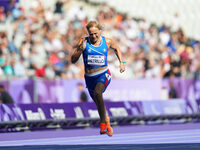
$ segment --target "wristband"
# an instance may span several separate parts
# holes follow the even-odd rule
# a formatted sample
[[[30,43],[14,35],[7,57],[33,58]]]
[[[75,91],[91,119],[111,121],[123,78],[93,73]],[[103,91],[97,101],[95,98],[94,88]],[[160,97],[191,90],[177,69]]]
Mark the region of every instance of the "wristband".
[[[120,63],[127,63],[124,61],[120,61]]]

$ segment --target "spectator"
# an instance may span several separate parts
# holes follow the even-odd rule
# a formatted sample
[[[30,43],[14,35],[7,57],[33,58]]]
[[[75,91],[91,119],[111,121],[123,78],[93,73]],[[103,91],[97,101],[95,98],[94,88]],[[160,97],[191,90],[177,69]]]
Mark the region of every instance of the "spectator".
[[[13,104],[14,102],[11,96],[8,92],[6,92],[3,85],[0,85],[0,104]]]
[[[8,45],[8,49],[10,53],[18,53],[18,50],[15,44],[14,45],[15,36],[12,36],[12,40],[9,41]]]
[[[84,87],[82,83],[78,83],[77,85],[79,92],[79,102],[87,102],[88,100],[88,98],[86,92],[84,91]]]
[[[169,96],[169,98],[174,99],[172,98],[177,98],[177,92],[175,88],[174,89],[174,85],[172,81],[170,83]]]
[[[5,8],[2,6],[0,6],[0,23],[4,23],[5,21],[5,14],[4,11],[5,13]]]
[[[26,76],[26,72],[25,67],[23,64],[23,63],[22,59],[18,59],[14,61],[13,62],[13,67],[15,76],[20,77],[21,78]]]
[[[57,0],[56,4],[55,5],[55,11],[53,12],[57,13],[61,13],[60,14],[64,11],[62,10],[63,4],[63,2],[61,0]]]

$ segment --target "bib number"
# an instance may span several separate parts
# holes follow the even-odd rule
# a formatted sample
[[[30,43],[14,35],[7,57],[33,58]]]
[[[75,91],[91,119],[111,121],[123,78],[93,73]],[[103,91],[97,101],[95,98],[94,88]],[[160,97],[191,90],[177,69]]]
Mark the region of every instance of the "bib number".
[[[88,57],[87,61],[88,65],[102,66],[105,65],[105,56],[99,55],[88,55]]]

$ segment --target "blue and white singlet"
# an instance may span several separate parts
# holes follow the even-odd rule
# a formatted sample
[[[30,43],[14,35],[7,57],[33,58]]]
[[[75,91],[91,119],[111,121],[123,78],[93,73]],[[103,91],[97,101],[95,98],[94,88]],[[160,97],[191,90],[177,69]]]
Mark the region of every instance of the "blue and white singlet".
[[[84,51],[83,52],[83,58],[85,69],[85,70],[90,69],[94,69],[101,68],[107,66],[107,59],[108,47],[106,43],[105,38],[104,36],[101,37],[102,39],[99,45],[100,46],[95,46],[90,43],[89,38],[90,37],[86,37],[87,42],[86,43],[86,47]]]

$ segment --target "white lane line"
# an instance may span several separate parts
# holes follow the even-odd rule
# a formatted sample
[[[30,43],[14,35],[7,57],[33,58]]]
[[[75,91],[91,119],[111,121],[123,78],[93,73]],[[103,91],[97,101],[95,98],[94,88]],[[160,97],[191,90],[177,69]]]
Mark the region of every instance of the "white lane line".
[[[176,142],[184,140],[185,142],[185,140],[191,138],[189,139],[196,138],[200,143],[200,135],[195,136],[191,135],[192,136],[187,136],[175,137],[177,136],[172,137],[168,136],[164,137],[158,137],[154,138],[153,136],[150,140],[149,138],[137,139],[133,136],[132,139],[126,139],[125,136],[123,140],[123,138],[119,139],[114,139],[106,140],[106,143],[104,138],[104,140],[94,140],[77,141],[76,140],[74,141],[67,141],[64,143],[69,144],[83,144],[88,143],[93,144],[91,143],[100,144],[116,144],[120,143],[118,144],[130,143],[130,144],[138,142],[146,143],[147,142],[160,143],[162,141],[166,141],[170,143],[170,141],[174,141]],[[61,140],[59,143],[62,142]]]
[[[172,136],[176,135],[174,136],[180,135],[178,136],[189,134],[200,134],[200,130],[196,130],[196,129],[194,130],[185,130],[169,131],[162,131],[150,132],[134,133],[118,134],[113,134],[115,135],[111,138],[119,139],[123,138],[121,137],[126,137],[126,139],[133,136],[138,138],[149,137],[149,138],[153,136],[153,137],[158,136],[165,136],[167,135]],[[86,136],[74,137],[70,137],[54,138],[46,138],[36,139],[22,140],[6,141],[0,141],[0,146],[1,144],[1,143],[10,142],[20,142],[20,141],[24,142],[29,141],[33,141],[33,142],[38,140],[43,141],[50,141],[70,139],[71,140],[83,140],[94,139],[99,138],[97,139],[103,138],[105,139],[104,135],[95,135],[91,136]],[[105,136],[108,138],[110,138],[110,137]]]
[[[152,141],[156,140],[156,142],[162,142],[159,140],[164,140],[175,139],[176,141],[179,139],[190,138],[194,138],[200,137],[200,134],[197,132],[192,133],[188,134],[187,131],[185,135],[184,131],[182,134],[175,134],[175,132],[172,133],[174,134],[169,134],[169,133],[165,135],[161,134],[160,136],[156,135],[156,136],[152,134],[152,135],[149,136],[145,135],[138,135],[132,134],[130,135],[129,133],[129,139],[127,139],[127,136],[113,137],[107,137],[107,135],[103,136],[94,136],[88,137],[90,136],[85,137],[81,137],[65,138],[44,139],[30,140],[26,140],[10,141],[6,141],[0,142],[1,147],[2,146],[13,145],[33,145],[57,144],[80,144],[89,144],[87,143],[93,144],[107,144],[112,143],[110,144],[117,143],[115,144],[122,143],[130,143],[141,142],[143,143]],[[139,136],[142,139],[138,139]],[[194,134],[198,134],[197,136]],[[105,142],[106,139],[106,143]]]

